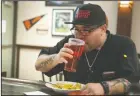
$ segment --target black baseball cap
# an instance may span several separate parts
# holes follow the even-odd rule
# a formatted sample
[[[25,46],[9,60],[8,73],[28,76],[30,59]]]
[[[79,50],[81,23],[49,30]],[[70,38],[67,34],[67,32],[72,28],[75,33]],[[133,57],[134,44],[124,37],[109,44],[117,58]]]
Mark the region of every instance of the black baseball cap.
[[[65,22],[65,24],[82,25],[88,26],[92,26],[96,25],[97,26],[102,25],[106,23],[106,15],[102,8],[98,5],[94,4],[92,4],[88,3],[90,4],[85,4],[78,6],[77,7],[75,11],[74,10],[74,14],[73,21],[71,22]]]

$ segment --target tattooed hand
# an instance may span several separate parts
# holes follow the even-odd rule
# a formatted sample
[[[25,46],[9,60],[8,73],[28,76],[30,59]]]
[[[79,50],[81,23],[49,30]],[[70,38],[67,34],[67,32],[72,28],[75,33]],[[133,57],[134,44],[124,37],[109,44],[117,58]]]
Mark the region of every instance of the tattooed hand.
[[[104,90],[101,84],[99,83],[89,83],[87,84],[86,85],[86,86],[84,90],[83,90],[81,94],[84,95],[104,95]]]
[[[128,80],[121,78],[120,79],[116,79],[111,81],[106,81],[109,86],[109,95],[122,94],[126,93],[126,91],[127,93],[130,87],[130,83],[131,84]],[[101,84],[99,83],[88,83],[85,88],[82,92],[81,94],[84,95],[104,95],[104,90]]]
[[[67,58],[73,58],[73,54],[72,56],[73,52],[72,50],[68,48],[69,46],[69,44],[67,43],[65,43],[63,48],[60,50],[58,54],[54,54],[50,55],[43,54],[40,56],[39,57],[36,62],[35,66],[36,70],[44,72],[47,72],[53,68],[57,65],[61,63],[67,63],[66,57]]]
[[[67,58],[73,58],[73,54],[72,56],[73,52],[69,47],[68,49],[69,45],[68,43],[65,43],[63,49],[62,47],[60,51],[57,55],[57,56],[58,63],[67,63],[66,57]]]
[[[109,86],[109,93],[110,95],[117,94],[122,94],[128,92],[128,90],[130,87],[131,83],[127,80],[123,78],[119,78],[121,79],[116,79],[111,81],[107,81],[107,82]]]

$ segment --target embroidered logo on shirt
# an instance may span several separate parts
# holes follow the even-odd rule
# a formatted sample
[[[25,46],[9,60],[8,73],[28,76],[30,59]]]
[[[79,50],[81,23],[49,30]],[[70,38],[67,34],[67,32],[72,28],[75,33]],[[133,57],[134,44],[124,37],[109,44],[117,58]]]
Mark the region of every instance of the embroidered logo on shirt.
[[[76,18],[78,19],[87,18],[90,16],[90,11],[88,10],[79,10],[76,14]]]

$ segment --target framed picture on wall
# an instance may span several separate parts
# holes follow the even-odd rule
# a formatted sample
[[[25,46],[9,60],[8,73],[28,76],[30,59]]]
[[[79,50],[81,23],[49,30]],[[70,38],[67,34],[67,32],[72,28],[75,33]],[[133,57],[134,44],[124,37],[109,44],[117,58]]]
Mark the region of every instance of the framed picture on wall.
[[[53,15],[52,26],[52,35],[55,36],[64,36],[72,34],[71,33],[70,29],[72,28],[72,24],[65,24],[65,22],[71,22],[73,19],[73,11],[75,10],[71,9],[53,9],[53,13],[52,17]]]

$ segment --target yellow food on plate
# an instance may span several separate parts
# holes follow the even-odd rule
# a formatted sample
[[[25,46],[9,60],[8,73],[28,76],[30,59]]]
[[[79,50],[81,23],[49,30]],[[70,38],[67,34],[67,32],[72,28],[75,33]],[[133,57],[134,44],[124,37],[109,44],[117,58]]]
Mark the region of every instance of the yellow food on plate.
[[[70,90],[80,90],[81,88],[81,84],[79,83],[71,84],[73,83],[63,83],[65,84],[61,83],[57,83],[54,85],[52,86],[59,89]]]

